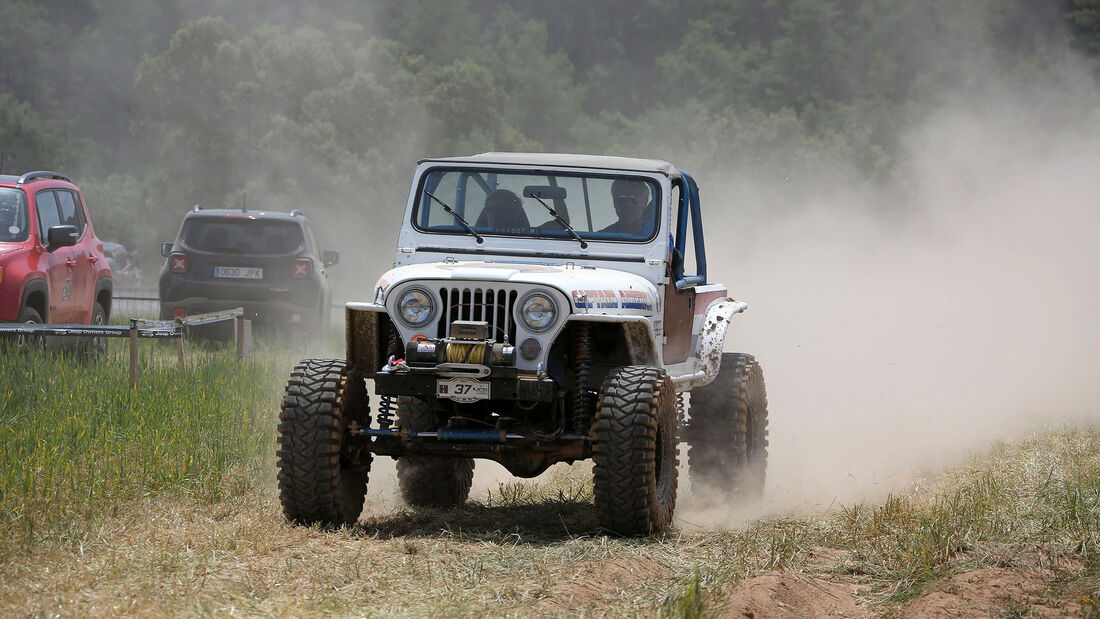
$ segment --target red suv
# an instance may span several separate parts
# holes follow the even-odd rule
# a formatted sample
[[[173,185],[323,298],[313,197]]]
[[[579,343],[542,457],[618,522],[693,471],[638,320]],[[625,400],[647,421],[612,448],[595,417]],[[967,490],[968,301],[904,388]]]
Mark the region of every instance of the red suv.
[[[0,322],[104,324],[108,321],[112,295],[112,273],[103,253],[102,242],[95,236],[81,192],[66,176],[53,172],[38,171],[16,176],[0,175]]]

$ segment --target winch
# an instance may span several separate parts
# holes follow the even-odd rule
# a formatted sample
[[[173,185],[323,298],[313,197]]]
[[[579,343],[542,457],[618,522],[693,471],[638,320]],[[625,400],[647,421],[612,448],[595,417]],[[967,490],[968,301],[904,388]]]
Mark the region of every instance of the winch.
[[[516,351],[514,346],[506,342],[498,342],[488,338],[489,324],[484,321],[472,321],[458,320],[451,323],[449,332],[452,336],[440,339],[423,338],[406,343],[405,359],[407,363],[457,363],[480,364],[494,366],[515,366]]]

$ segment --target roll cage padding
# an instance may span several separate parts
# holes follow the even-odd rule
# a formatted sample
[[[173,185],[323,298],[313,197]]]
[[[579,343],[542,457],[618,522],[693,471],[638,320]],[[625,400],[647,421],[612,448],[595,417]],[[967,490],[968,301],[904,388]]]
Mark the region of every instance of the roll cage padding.
[[[706,263],[698,186],[691,175],[681,169],[679,178],[675,183],[680,189],[677,223],[673,252],[679,252],[681,257],[686,255],[687,229],[690,219],[696,263],[696,275],[685,275],[683,259],[674,262],[673,279],[678,290],[694,286],[706,284]]]
[[[466,195],[468,180],[473,179],[487,195],[492,192],[496,179],[496,174],[490,173],[488,181],[482,178],[480,173],[462,171],[459,176],[456,198],[457,204],[451,205],[459,216],[465,218]],[[418,199],[420,203],[418,210],[420,226],[424,228],[428,227],[430,198],[422,192]],[[424,186],[424,191],[435,193],[436,187],[441,177],[428,174]]]

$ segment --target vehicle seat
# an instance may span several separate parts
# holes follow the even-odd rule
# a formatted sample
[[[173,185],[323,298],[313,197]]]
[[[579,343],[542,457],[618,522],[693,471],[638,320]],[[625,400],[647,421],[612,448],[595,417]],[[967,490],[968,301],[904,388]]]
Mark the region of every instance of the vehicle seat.
[[[475,227],[489,227],[489,215],[492,210],[495,217],[495,229],[506,230],[520,228],[530,228],[530,222],[525,212],[521,206],[503,205],[498,205],[494,207],[487,207],[483,209],[475,223]]]

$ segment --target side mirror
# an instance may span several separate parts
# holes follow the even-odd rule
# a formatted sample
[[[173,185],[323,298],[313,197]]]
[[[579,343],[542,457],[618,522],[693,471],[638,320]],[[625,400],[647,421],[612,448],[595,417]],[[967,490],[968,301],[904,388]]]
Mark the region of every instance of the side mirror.
[[[70,225],[60,225],[49,228],[47,234],[47,238],[50,249],[75,245],[79,239],[80,234],[76,226]]]
[[[161,253],[162,257],[167,257],[170,255],[173,244],[172,242],[161,242]]]
[[[331,266],[339,263],[340,256],[338,251],[324,251],[322,255],[322,261],[325,266]]]

